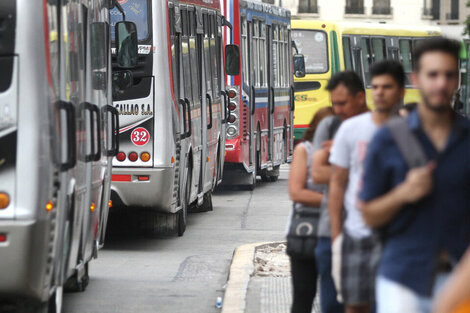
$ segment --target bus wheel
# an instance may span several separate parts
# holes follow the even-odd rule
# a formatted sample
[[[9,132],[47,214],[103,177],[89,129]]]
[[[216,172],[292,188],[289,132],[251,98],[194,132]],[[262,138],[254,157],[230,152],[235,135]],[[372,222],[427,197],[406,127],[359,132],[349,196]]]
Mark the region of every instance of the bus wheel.
[[[279,176],[279,166],[275,166],[271,171],[265,171],[261,176],[261,180],[264,182],[274,182],[278,180]]]
[[[74,273],[74,275],[69,278],[64,285],[64,290],[68,292],[81,292],[85,291],[86,287],[88,286],[89,280],[88,263],[86,263],[84,269],[84,273],[83,277],[79,278],[78,276],[78,272]]]
[[[251,175],[250,179],[252,180],[246,185],[245,185],[247,190],[252,191],[256,188],[257,181],[256,176],[257,178],[257,175],[256,166],[251,174],[248,175]]]
[[[203,202],[200,208],[200,212],[204,212],[213,211],[212,196],[212,191],[211,193],[210,191],[203,195]]]
[[[184,233],[186,229],[187,221],[187,216],[188,208],[190,204],[190,198],[192,179],[192,169],[191,164],[190,166],[188,161],[188,165],[186,167],[185,172],[186,180],[185,189],[183,197],[184,197],[183,201],[181,203],[182,208],[181,209],[178,213],[178,227],[177,232],[179,237],[183,236]]]

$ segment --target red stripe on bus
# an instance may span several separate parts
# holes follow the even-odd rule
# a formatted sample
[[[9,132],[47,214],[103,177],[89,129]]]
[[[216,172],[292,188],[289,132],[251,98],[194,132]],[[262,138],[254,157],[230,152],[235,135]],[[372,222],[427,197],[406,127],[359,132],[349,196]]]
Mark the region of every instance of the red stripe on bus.
[[[130,182],[131,180],[131,175],[112,175],[112,181],[113,181]]]
[[[43,7],[44,29],[45,50],[46,58],[46,68],[49,87],[50,87],[51,91],[54,91],[53,87],[52,78],[51,66],[50,59],[50,45],[49,30],[48,13],[47,4],[47,0],[43,0]]]
[[[307,124],[297,124],[299,125],[294,125],[294,128],[307,128],[310,126]]]

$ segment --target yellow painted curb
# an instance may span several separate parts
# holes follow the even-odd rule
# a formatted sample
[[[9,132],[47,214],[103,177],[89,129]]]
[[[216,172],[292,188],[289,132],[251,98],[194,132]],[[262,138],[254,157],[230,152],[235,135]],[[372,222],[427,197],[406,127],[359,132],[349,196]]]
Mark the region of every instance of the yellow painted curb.
[[[260,242],[258,243],[248,244],[240,246],[235,249],[231,265],[227,284],[223,301],[222,313],[244,313],[246,306],[246,299],[247,291],[250,279],[254,271],[254,256],[257,247],[276,243],[278,242]]]

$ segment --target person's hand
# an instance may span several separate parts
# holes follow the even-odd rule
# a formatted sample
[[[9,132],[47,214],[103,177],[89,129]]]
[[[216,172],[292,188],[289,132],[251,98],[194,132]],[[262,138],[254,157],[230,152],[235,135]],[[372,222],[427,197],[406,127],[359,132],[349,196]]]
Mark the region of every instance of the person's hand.
[[[322,143],[323,149],[329,153],[331,149],[333,144],[333,140],[327,140],[329,141],[325,141]]]
[[[404,199],[407,203],[413,203],[418,201],[430,194],[432,190],[433,186],[433,181],[432,174],[436,166],[435,162],[430,162],[425,166],[421,167],[412,169],[408,171],[404,184],[402,186],[402,195]]]

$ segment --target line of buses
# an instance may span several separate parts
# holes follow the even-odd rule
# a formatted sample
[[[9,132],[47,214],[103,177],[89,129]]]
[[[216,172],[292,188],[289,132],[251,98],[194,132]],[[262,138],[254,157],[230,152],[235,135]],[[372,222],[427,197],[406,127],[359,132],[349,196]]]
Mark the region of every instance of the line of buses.
[[[0,190],[0,311],[4,306],[17,308],[21,312],[61,312],[62,291],[82,291],[87,287],[89,262],[96,257],[104,242],[109,210],[124,210],[136,216],[140,229],[147,234],[159,233],[184,235],[188,211],[212,211],[212,193],[219,184],[236,184],[254,190],[258,175],[264,181],[277,181],[281,164],[291,161],[295,137],[299,138],[318,107],[331,105],[324,89],[327,80],[337,71],[351,69],[357,72],[369,86],[369,64],[384,58],[400,59],[409,74],[412,64],[411,49],[420,40],[441,34],[437,28],[404,28],[371,24],[365,25],[292,20],[289,11],[262,2],[242,0],[1,0],[0,5]],[[406,101],[416,100],[418,96],[408,81]]]

